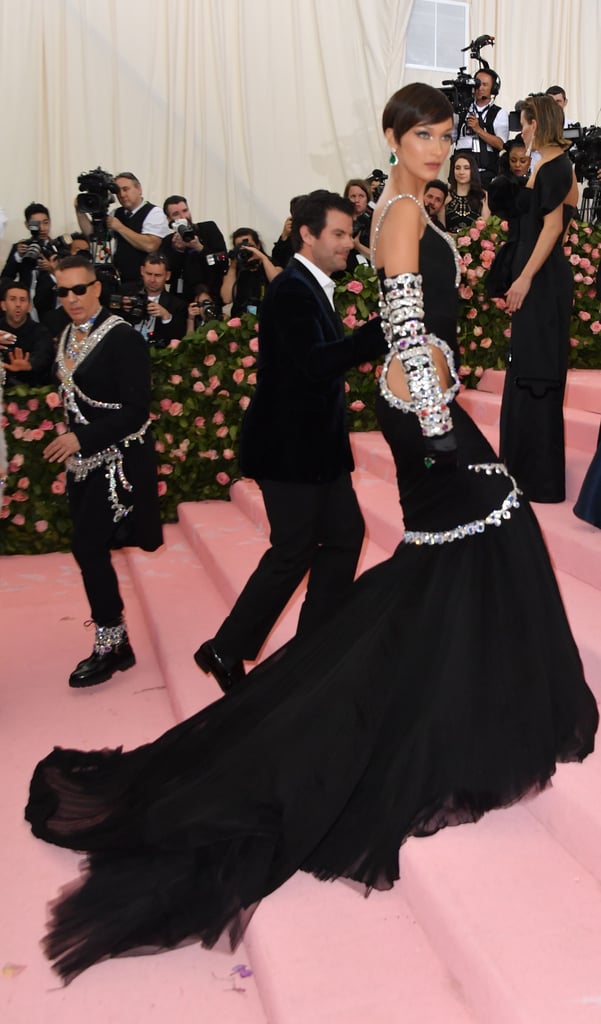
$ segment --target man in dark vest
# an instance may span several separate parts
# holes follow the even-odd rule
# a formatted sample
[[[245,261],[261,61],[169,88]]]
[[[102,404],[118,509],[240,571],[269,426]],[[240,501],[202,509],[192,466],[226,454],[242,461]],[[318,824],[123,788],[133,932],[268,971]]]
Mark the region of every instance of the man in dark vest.
[[[467,149],[472,152],[477,162],[483,187],[486,189],[498,172],[499,154],[503,149],[509,135],[509,120],[507,111],[493,103],[500,86],[498,75],[491,69],[481,68],[475,76],[474,98],[463,122],[459,125],[455,151]]]
[[[296,633],[313,631],[337,606],[353,580],[364,534],[364,523],[350,478],[353,464],[347,425],[344,372],[384,353],[387,347],[378,318],[371,320],[347,336],[334,306],[332,274],[345,269],[352,243],[353,205],[339,195],[320,190],[302,198],[294,207],[291,230],[294,258],[270,284],[261,306],[257,386],[243,422],[240,441],[240,471],[259,482],[270,527],[270,547],[248,581],[231,612],[212,639],[202,643],[194,658],[203,671],[212,673],[225,691],[243,679],[243,660],[255,660],[269,632],[301,580],[309,573],[306,594]]]

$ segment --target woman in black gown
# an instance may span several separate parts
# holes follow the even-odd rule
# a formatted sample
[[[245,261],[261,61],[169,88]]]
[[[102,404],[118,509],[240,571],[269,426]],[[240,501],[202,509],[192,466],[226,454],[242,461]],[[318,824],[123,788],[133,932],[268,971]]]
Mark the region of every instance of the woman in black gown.
[[[512,283],[506,294],[507,308],[512,314],[511,357],[506,375],[501,414],[501,454],[528,499],[537,502],[562,502],[565,498],[565,460],[563,402],[567,372],[573,291],[573,276],[562,246],[564,233],[575,210],[577,187],[573,167],[565,151],[567,144],[563,139],[563,112],[550,96],[528,97],[521,111],[522,135],[527,145],[538,150],[542,156],[524,189],[516,189],[511,209],[494,211],[509,217],[512,228],[517,225],[517,240],[513,248]]]
[[[598,720],[536,520],[473,422],[452,400],[458,386],[448,343],[424,332],[420,269],[433,297],[432,267],[456,280],[457,258],[453,243],[430,225],[420,202],[424,187],[444,159],[451,142],[452,110],[440,91],[422,84],[405,87],[386,104],[383,123],[394,165],[374,217],[374,255],[381,279],[381,315],[390,350],[377,401],[381,423],[395,459],[407,531],[393,557],[358,578],[346,601],[320,629],[257,667],[241,686],[151,743],[132,751],[79,752],[56,749],[36,767],[26,814],[36,836],[88,853],[88,871],[76,889],[55,903],[45,949],[66,982],[95,961],[126,952],[167,948],[194,938],[211,947],[226,928],[235,945],[257,903],[300,868],[324,879],[345,876],[371,887],[389,888],[399,876],[399,847],[409,835],[425,836],[444,826],[472,820],[547,784],[558,760],[580,760],[592,750]]]

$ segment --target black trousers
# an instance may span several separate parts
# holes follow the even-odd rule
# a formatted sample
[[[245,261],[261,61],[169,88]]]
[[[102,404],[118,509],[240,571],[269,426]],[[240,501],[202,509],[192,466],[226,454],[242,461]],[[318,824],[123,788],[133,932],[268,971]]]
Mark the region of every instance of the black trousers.
[[[349,474],[345,473],[332,483],[312,484],[259,480],[270,527],[270,547],[261,560],[215,637],[215,647],[228,666],[240,660],[255,660],[267,636],[306,572],[310,572],[305,599],[300,614],[297,633],[312,630],[336,608],[343,594],[353,581],[364,535],[364,522]]]
[[[83,583],[90,606],[91,617],[97,625],[112,626],[119,624],[124,606],[119,589],[118,579],[111,558],[111,549],[114,545],[116,529],[106,495],[107,486],[103,470],[96,470],[89,479],[81,483],[69,483],[68,492],[73,523],[72,553],[81,571]]]

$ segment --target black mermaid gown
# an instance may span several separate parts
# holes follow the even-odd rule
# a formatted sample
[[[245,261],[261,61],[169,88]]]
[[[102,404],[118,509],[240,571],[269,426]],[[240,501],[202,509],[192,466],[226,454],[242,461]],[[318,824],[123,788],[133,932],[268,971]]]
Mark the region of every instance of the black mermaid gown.
[[[495,461],[487,442],[461,407],[452,408],[461,461],[457,471],[431,471],[424,467],[423,439],[415,416],[394,409],[378,396],[378,415],[396,463],[406,530],[421,533],[423,543],[400,543],[392,558],[360,576],[344,604],[311,637],[299,639],[255,669],[244,684],[155,741],[132,751],[81,752],[56,749],[35,768],[26,815],[37,837],[88,853],[88,871],[76,890],[55,904],[45,950],[65,981],[101,958],[136,951],[155,951],[196,939],[211,947],[225,929],[235,945],[257,903],[300,868],[323,879],[343,876],[386,889],[399,877],[399,847],[409,835],[426,836],[447,825],[476,820],[487,810],[511,803],[548,783],[558,761],[582,760],[592,749],[598,718],[536,520],[525,502],[497,517],[499,525],[481,525],[491,510],[500,510],[513,484],[503,473],[468,470],[468,463]],[[447,243],[429,236],[422,271],[428,277],[427,249]],[[463,537],[439,543],[445,530],[454,538],[461,523]],[[447,247],[447,273],[453,275],[452,257]]]

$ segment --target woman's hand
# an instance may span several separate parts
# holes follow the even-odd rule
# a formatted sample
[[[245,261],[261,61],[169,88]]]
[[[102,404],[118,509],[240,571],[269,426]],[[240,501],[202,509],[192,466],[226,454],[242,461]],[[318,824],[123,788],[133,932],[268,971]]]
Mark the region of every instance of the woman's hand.
[[[531,278],[521,273],[515,280],[509,289],[506,293],[507,310],[512,313],[521,308],[531,286]]]

